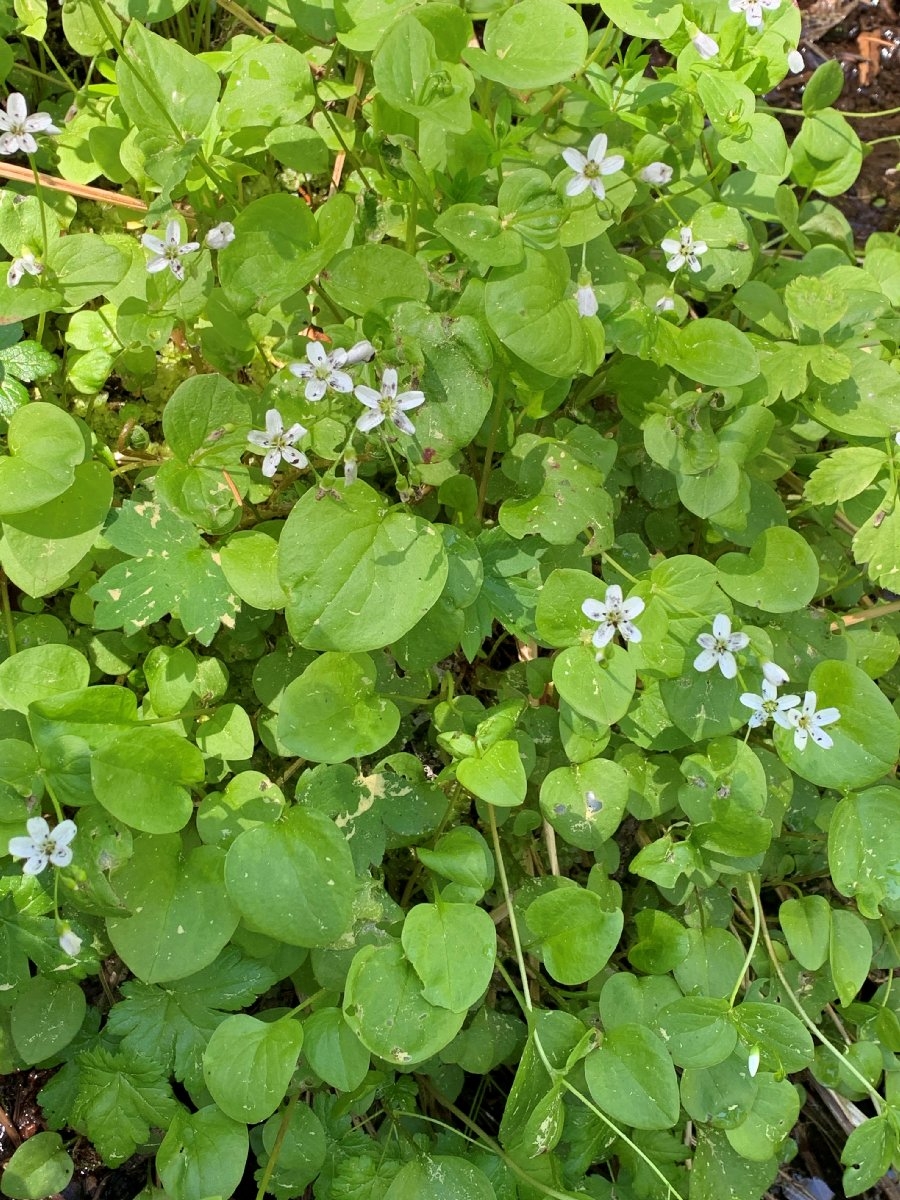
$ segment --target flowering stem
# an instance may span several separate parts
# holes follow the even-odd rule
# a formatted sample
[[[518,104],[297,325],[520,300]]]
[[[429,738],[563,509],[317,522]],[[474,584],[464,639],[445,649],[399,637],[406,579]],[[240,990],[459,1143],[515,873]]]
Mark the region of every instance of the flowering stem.
[[[758,905],[754,905],[754,926],[750,944],[743,964],[729,999],[729,1006],[733,1008],[741,985],[748,971],[759,940],[761,920],[761,911]],[[752,877],[748,875],[748,880],[752,887]]]
[[[12,616],[8,586],[8,578],[4,570],[0,567],[0,603],[2,607],[8,645],[11,656],[16,654],[17,648],[14,624]]]
[[[270,1179],[275,1168],[287,1134],[292,1114],[299,1099],[299,1091],[290,1098],[284,1110],[273,1147],[262,1173],[260,1179],[256,1200],[263,1200],[267,1192]]]
[[[612,567],[617,572],[634,584],[638,584],[639,580],[635,576],[622,566],[606,552],[604,550],[601,554],[601,559]]]

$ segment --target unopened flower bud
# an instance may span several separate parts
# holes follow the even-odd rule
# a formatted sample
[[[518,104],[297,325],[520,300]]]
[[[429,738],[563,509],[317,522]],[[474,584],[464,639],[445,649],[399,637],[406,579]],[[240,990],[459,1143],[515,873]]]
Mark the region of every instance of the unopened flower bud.
[[[639,179],[644,182],[653,185],[661,186],[669,183],[673,176],[673,169],[667,164],[660,161],[655,161],[642,169],[639,173]]]

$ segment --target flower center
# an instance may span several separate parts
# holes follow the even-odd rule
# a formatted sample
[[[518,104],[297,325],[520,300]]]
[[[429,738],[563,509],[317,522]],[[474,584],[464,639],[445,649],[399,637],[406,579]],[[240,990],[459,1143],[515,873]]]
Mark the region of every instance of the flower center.
[[[40,853],[49,857],[56,849],[56,841],[52,836],[48,835],[43,841],[37,844]]]
[[[714,653],[721,654],[728,650],[728,638],[715,638]]]
[[[583,173],[586,178],[597,178],[600,174],[600,163],[595,160],[588,160],[584,166]]]

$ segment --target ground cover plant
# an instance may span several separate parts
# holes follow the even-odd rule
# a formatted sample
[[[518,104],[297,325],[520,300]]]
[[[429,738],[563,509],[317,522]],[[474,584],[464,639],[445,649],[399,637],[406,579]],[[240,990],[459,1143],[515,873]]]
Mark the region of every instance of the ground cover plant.
[[[799,1150],[793,1134],[809,1095],[825,1096],[844,1121],[843,1193],[858,1196],[899,1162],[899,746],[900,237],[877,232],[860,247],[834,200],[854,183],[865,151],[851,116],[834,109],[844,78],[835,62],[807,72],[800,129],[789,142],[765,95],[800,70],[798,10],[785,0],[431,2],[168,0],[17,0],[2,11],[0,146],[0,410],[6,451],[0,458],[0,1074],[35,1084],[39,1118],[24,1140],[7,1112],[2,1194],[20,1200],[56,1196],[89,1170],[138,1163],[148,1200],[265,1195],[323,1200],[760,1199]]]

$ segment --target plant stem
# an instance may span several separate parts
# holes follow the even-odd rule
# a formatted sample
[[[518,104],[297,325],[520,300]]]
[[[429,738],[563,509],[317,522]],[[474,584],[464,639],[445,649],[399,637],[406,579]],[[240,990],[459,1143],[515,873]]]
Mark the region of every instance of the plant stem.
[[[759,909],[754,905],[754,926],[750,944],[743,964],[729,999],[729,1006],[733,1008],[742,982],[748,971],[759,940],[761,914]],[[752,877],[748,877],[752,885]]]
[[[270,1154],[262,1173],[255,1200],[261,1200],[265,1197],[269,1181],[273,1173],[287,1133],[293,1111],[299,1099],[299,1093],[296,1093],[289,1101],[284,1111],[277,1135]]]
[[[522,986],[524,1007],[530,1016],[533,1012],[533,1007],[520,939],[518,925],[502,852],[494,807],[488,804],[491,834],[497,867],[508,915]]]
[[[493,456],[501,418],[504,411],[505,387],[506,377],[504,372],[497,381],[491,425],[489,431],[481,477],[478,490],[478,500],[475,516],[476,522],[482,520],[486,497],[490,476]]]
[[[4,570],[0,567],[0,601],[2,608],[10,656],[15,655],[17,651],[17,647],[8,587],[8,578]]]

